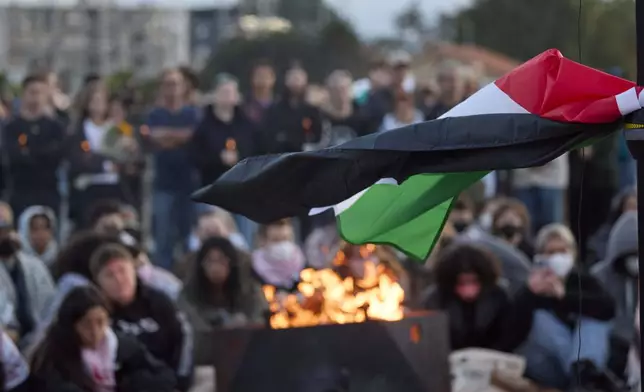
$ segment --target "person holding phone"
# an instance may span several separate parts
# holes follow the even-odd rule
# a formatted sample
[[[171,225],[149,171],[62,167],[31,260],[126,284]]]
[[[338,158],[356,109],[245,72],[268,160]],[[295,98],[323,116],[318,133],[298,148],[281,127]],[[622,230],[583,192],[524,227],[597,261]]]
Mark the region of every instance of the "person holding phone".
[[[541,229],[537,236],[535,250],[534,267],[524,288],[520,289],[515,298],[515,326],[517,331],[526,331],[527,337],[519,351],[526,359],[526,375],[542,385],[553,388],[564,389],[581,380],[579,387],[590,387],[611,390],[603,372],[608,360],[610,323],[615,314],[614,300],[597,280],[576,266],[576,242],[569,228],[561,224],[550,224]]]

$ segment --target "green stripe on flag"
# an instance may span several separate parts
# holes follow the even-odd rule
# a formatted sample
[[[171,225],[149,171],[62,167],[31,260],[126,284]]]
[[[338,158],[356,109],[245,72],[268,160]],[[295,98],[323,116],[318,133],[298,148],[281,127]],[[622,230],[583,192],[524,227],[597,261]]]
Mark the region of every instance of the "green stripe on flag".
[[[360,244],[369,243],[393,245],[419,261],[425,261],[441,232],[455,197],[488,174],[490,172],[466,172],[464,173],[432,174],[421,174],[410,177],[400,185],[386,184],[374,184],[350,207],[337,216],[340,235],[349,243]]]

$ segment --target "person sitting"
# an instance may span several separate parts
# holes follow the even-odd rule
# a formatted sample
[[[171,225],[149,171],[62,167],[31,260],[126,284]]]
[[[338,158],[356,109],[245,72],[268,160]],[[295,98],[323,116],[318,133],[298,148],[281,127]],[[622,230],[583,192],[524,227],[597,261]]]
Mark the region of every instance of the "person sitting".
[[[73,392],[96,391],[148,392],[173,392],[176,382],[173,371],[154,357],[134,338],[113,330],[109,325],[109,314],[107,302],[93,286],[86,286],[73,289],[62,303],[55,321],[48,331],[45,339],[37,348],[32,360],[32,372],[35,390],[42,392]]]
[[[541,229],[537,236],[534,266],[527,283],[516,295],[516,331],[526,331],[527,338],[519,351],[526,359],[526,376],[547,387],[563,389],[579,378],[583,384],[576,387],[591,386],[601,380],[601,371],[608,361],[610,324],[615,314],[614,300],[597,280],[576,267],[576,242],[570,230],[562,224],[550,224]]]
[[[9,335],[0,329],[0,390],[4,392],[26,392],[31,391],[30,372],[29,367]]]
[[[268,284],[284,290],[292,290],[299,280],[299,275],[305,266],[305,257],[301,249],[295,242],[295,236],[291,221],[286,219],[260,226],[258,232],[258,236],[259,248],[252,253],[252,267],[257,277],[262,284]]]
[[[498,206],[493,216],[492,229],[492,234],[497,237],[505,241],[522,252],[530,259],[534,256],[534,251],[533,246],[530,241],[530,228],[531,226],[529,213],[525,206],[519,201],[515,199],[507,199]]]
[[[513,311],[510,299],[505,289],[499,285],[500,271],[499,262],[489,253],[478,247],[468,244],[455,244],[442,251],[437,261],[434,271],[436,284],[429,292],[425,300],[425,309],[444,310],[449,316],[451,346],[452,350],[474,347],[485,348],[511,353],[520,343],[520,337],[513,333],[512,318]]]
[[[5,202],[0,202],[0,298],[6,299],[0,305],[1,316],[12,314],[11,321],[15,324],[5,326],[9,334],[21,350],[28,346],[33,339],[36,328],[40,322],[42,314],[55,291],[54,284],[47,268],[42,261],[21,251],[21,243],[17,234],[13,228],[13,214],[10,207]]]
[[[56,239],[57,229],[57,222],[55,214],[51,208],[44,206],[31,206],[26,209],[19,218],[18,225],[18,231],[22,246],[22,251],[28,255],[36,257],[45,263],[48,267],[52,266],[58,252],[58,243]]]
[[[171,300],[164,294],[140,282],[137,278],[134,258],[126,248],[119,244],[109,243],[101,246],[91,256],[89,265],[93,280],[107,299],[110,305],[113,329],[134,336],[145,345],[152,354],[174,370],[178,383],[177,389],[182,392],[188,390],[192,381],[192,353],[193,347],[191,327],[177,310]]]
[[[260,324],[264,322],[264,313],[268,308],[259,286],[252,278],[250,271],[250,261],[234,247],[229,240],[219,237],[213,237],[206,240],[197,254],[192,272],[182,294],[183,300],[183,306],[194,328],[199,329],[215,326],[231,328],[255,323]]]

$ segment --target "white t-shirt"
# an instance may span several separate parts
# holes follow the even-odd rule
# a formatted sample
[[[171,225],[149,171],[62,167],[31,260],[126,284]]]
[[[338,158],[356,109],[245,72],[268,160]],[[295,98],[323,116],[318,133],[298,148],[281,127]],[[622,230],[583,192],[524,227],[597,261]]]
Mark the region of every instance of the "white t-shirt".
[[[93,123],[90,119],[86,119],[83,123],[83,127],[85,135],[91,151],[101,151],[106,132],[111,128],[111,124],[107,123],[100,125]]]

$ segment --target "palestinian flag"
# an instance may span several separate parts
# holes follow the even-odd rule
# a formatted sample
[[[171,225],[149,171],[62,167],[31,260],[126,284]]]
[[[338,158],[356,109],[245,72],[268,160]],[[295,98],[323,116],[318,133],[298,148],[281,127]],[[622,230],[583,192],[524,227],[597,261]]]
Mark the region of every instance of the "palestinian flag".
[[[317,213],[333,207],[341,234],[348,242],[390,244],[418,259],[426,259],[441,230],[454,198],[492,170],[530,167],[543,165],[570,150],[608,135],[618,129],[623,116],[643,107],[638,96],[641,89],[629,81],[609,75],[566,59],[556,50],[549,50],[522,65],[507,75],[485,87],[437,120],[358,138],[338,146],[317,151],[255,157],[242,161],[223,175],[214,183],[194,194],[194,200],[216,205],[259,222],[268,222],[286,217]]]

